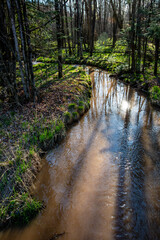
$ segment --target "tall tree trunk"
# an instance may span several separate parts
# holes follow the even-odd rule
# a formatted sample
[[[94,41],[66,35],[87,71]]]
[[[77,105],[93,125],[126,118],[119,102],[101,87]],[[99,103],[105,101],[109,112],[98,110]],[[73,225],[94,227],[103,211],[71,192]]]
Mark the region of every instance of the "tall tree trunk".
[[[155,58],[154,71],[154,75],[157,76],[158,60],[159,58],[159,47],[160,43],[159,45],[159,39],[155,39]]]
[[[159,38],[156,38],[155,41],[155,58],[154,71],[154,75],[157,76],[158,61],[159,59],[159,48],[160,42]],[[160,10],[160,0],[159,0],[158,5],[158,10]]]
[[[135,21],[136,5],[136,0],[133,0],[132,7],[132,18],[131,33],[131,38],[132,36],[131,40],[132,56],[132,70],[134,73],[136,69],[134,68],[136,68],[135,61]]]
[[[59,0],[55,0],[55,4],[56,18],[56,33],[57,37],[58,53],[58,66],[59,78],[62,78],[62,41],[61,36],[62,38],[61,27],[60,11],[60,4]]]
[[[69,30],[68,19],[66,5],[65,0],[64,0],[64,4],[65,18],[66,25],[67,39],[69,51],[69,52],[70,57],[72,53],[71,49],[70,40]]]
[[[140,72],[141,70],[141,0],[138,0],[138,12],[137,23],[137,27],[138,43],[138,55],[137,68],[137,72]]]
[[[70,16],[70,23],[71,27],[70,25],[71,29],[71,33],[72,45],[72,49],[75,49],[74,38],[73,24],[73,15],[72,8],[72,4],[71,0],[69,0]]]
[[[104,19],[103,28],[103,32],[106,32],[107,20],[106,18],[107,14],[107,0],[105,0],[104,7]]]
[[[144,74],[146,62],[147,48],[148,40],[146,36],[144,39],[144,46],[143,61],[143,69],[142,70]],[[151,0],[150,6],[150,10],[148,15],[148,19],[146,27],[147,29],[149,26],[151,17],[151,13],[153,9],[153,1],[155,0]],[[143,4],[144,6],[144,1]]]
[[[29,94],[28,94],[26,85],[24,77],[23,67],[21,59],[20,54],[18,43],[18,39],[17,38],[15,24],[12,11],[10,0],[7,0],[7,3],[9,14],[12,27],[13,36],[14,38],[15,48],[17,55],[17,59],[19,63],[21,78],[22,82],[25,95],[26,98],[29,99]]]
[[[29,76],[31,88],[34,104],[35,103],[36,93],[35,81],[34,76],[33,70],[32,57],[32,51],[30,35],[29,23],[27,15],[26,6],[25,0],[22,0],[23,6],[23,12],[25,27],[26,40],[28,49],[27,57],[27,61],[30,77]]]
[[[17,9],[18,18],[19,28],[21,43],[22,53],[24,62],[25,72],[26,79],[25,80],[27,88],[27,90],[30,98],[29,80],[29,76],[27,63],[26,50],[26,46],[24,33],[24,29],[22,16],[21,9],[20,1],[19,0],[15,0]]]
[[[92,56],[94,48],[94,41],[95,27],[96,17],[96,13],[97,1],[95,0],[93,0],[93,17],[91,23],[92,21],[91,30],[91,36],[90,43],[91,41],[90,45],[91,43],[90,48],[90,55]]]
[[[113,13],[113,28],[112,26],[113,30],[113,41],[112,46],[114,49],[117,39],[117,24],[114,12]]]

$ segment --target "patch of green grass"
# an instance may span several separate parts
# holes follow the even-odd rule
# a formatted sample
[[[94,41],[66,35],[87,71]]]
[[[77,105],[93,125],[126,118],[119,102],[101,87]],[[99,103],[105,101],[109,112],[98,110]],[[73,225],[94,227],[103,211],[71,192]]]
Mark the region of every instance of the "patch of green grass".
[[[83,101],[79,101],[78,104],[80,106],[84,106],[84,102]]]
[[[81,116],[84,112],[85,111],[84,106],[78,106],[78,112]]]
[[[158,86],[153,86],[150,92],[151,93],[151,97],[152,99],[158,101],[156,100],[160,101],[160,87]]]
[[[64,116],[64,122],[67,124],[71,123],[72,119],[72,114],[70,112],[66,111],[63,116]]]
[[[55,130],[55,131],[57,134],[64,130],[64,123],[60,120],[56,123]]]
[[[73,112],[72,115],[74,121],[77,121],[79,118],[79,113],[77,112]]]
[[[77,105],[75,103],[71,103],[70,105],[69,103],[68,110],[71,111],[75,111],[77,109]]]
[[[6,205],[2,205],[2,207],[0,209],[0,221],[3,222],[7,215],[9,218],[9,216],[13,217],[11,219],[13,225],[18,226],[22,226],[28,224],[32,218],[36,216],[40,209],[42,209],[42,203],[30,197],[29,196],[27,193],[23,193],[22,195],[15,193],[13,197],[8,198],[8,204]]]

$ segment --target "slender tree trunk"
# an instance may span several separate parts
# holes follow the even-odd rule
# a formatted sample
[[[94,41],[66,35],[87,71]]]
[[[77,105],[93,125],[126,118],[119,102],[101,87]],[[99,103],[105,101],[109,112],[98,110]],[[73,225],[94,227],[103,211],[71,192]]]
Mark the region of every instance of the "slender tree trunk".
[[[93,2],[93,16],[92,23],[91,27],[92,25],[91,32],[91,41],[90,52],[91,57],[92,56],[94,48],[94,41],[95,27],[96,17],[96,13],[97,1],[95,0]]]
[[[141,70],[141,0],[138,0],[138,12],[137,23],[137,27],[138,43],[138,55],[137,68],[137,72],[140,72]]]
[[[58,51],[58,66],[59,78],[62,78],[62,43],[61,36],[62,38],[61,30],[61,26],[60,11],[60,5],[59,0],[55,0],[55,4],[56,18],[56,33],[57,37]]]
[[[18,17],[19,29],[21,42],[22,52],[24,62],[25,72],[26,77],[25,82],[26,82],[27,90],[30,98],[29,80],[29,76],[27,63],[26,52],[26,47],[24,33],[23,18],[22,20],[21,8],[20,1],[16,0],[15,0],[17,9]]]
[[[73,26],[73,15],[72,8],[72,4],[71,0],[69,0],[70,16],[70,19],[71,31],[72,45],[72,49],[75,49],[74,41],[74,37]]]
[[[155,41],[155,58],[154,71],[154,75],[157,76],[158,61],[159,59],[159,48],[160,42],[159,38],[156,38]],[[158,5],[158,10],[160,10],[160,0],[159,0]]]
[[[159,45],[159,39],[155,39],[155,58],[154,71],[154,75],[157,76],[158,60],[159,58],[159,47],[160,43]]]
[[[63,36],[65,36],[64,23],[64,17],[63,4],[63,0],[59,0],[60,4],[60,14],[61,18],[60,16],[61,26],[61,37],[62,47],[65,47],[66,50],[66,38]]]
[[[23,13],[25,26],[26,34],[26,40],[28,49],[27,60],[30,76],[30,82],[32,90],[31,89],[34,103],[35,104],[36,95],[36,91],[34,75],[33,71],[32,56],[32,52],[31,41],[30,36],[29,23],[27,15],[26,6],[25,0],[22,0],[23,6]]]
[[[144,42],[144,46],[143,61],[143,70],[142,70],[144,74],[145,69],[146,61],[147,47],[148,41],[147,37],[145,37]],[[153,1],[155,0],[151,0],[150,7],[149,15],[148,16],[148,20],[146,28],[148,28],[150,23],[151,14],[153,6]],[[144,6],[144,1],[143,4]]]
[[[71,49],[70,40],[69,29],[68,20],[67,11],[66,7],[65,0],[64,0],[64,4],[65,16],[66,25],[67,39],[69,51],[69,52],[70,57],[72,53]]]
[[[117,39],[117,22],[116,21],[114,11],[113,13],[113,42],[112,46],[114,49]]]
[[[131,33],[132,38],[131,40],[132,56],[132,70],[134,73],[136,69],[135,60],[135,21],[136,5],[136,0],[133,0],[132,7],[132,18]]]
[[[106,21],[107,11],[107,0],[105,0],[104,7],[104,19],[103,28],[103,32],[106,32],[107,20]]]
[[[18,39],[17,38],[15,25],[12,11],[11,6],[10,0],[7,0],[7,4],[10,17],[11,24],[12,26],[12,30],[14,39],[15,47],[17,55],[17,61],[18,59],[20,69],[21,77],[22,82],[25,95],[26,98],[29,99],[29,94],[28,94],[26,85],[24,77],[23,67],[21,59],[20,54],[18,43]]]

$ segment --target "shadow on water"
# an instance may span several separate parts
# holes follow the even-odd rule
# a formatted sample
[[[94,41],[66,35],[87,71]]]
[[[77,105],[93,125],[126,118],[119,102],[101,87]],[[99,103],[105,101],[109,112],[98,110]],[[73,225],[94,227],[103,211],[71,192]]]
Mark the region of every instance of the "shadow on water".
[[[63,209],[65,209],[68,204],[71,200],[74,187],[80,176],[86,159],[85,158],[87,154],[90,150],[92,144],[94,140],[95,135],[98,131],[102,122],[103,115],[102,113],[104,109],[104,107],[110,99],[111,92],[112,93],[114,93],[114,90],[116,86],[116,82],[114,81],[111,82],[107,95],[103,95],[102,97],[102,101],[97,103],[97,97],[101,94],[94,89],[100,89],[100,81],[98,81],[96,86],[94,86],[93,91],[92,101],[91,105],[93,105],[91,111],[90,109],[92,116],[92,120],[94,119],[96,122],[88,140],[83,149],[75,161],[75,164],[72,170],[69,178],[67,182],[67,186],[63,195],[61,199],[61,202],[63,202]],[[64,210],[63,215],[60,211],[57,215],[59,216],[58,221],[60,223],[63,216],[64,216],[65,212]],[[96,195],[95,197],[95,210],[96,208]],[[88,239],[85,240],[89,240],[89,237]]]
[[[141,102],[141,97],[139,100],[139,107],[137,115],[137,125],[134,129],[131,123],[132,113],[132,98],[134,98],[134,93],[132,89],[126,88],[123,98],[130,103],[130,107],[126,111],[125,116],[123,122],[123,128],[121,132],[121,137],[115,136],[118,137],[117,144],[120,147],[116,147],[120,153],[118,164],[118,174],[117,189],[114,219],[115,219],[113,227],[114,231],[114,238],[118,240],[119,239],[125,240],[132,239],[146,240],[152,238],[149,238],[149,230],[147,218],[147,205],[145,193],[145,169],[144,146],[145,142],[143,138],[144,131],[143,128],[139,122],[139,115],[141,111],[144,101]],[[150,108],[147,106],[146,116],[147,120],[147,127],[152,127],[152,120]],[[104,149],[103,152],[106,151],[106,152],[110,150],[114,153],[114,146],[111,146],[110,149]],[[107,132],[106,128],[103,132],[108,139]],[[132,132],[133,138],[130,142],[130,133]],[[106,112],[106,116],[110,113]],[[116,96],[115,93],[112,97]]]
[[[144,154],[144,149],[142,136],[143,134],[143,128],[139,125],[137,120],[137,125],[136,130],[132,129],[134,137],[131,145],[129,142],[129,138],[130,126],[129,126],[131,115],[130,116],[131,110],[127,110],[125,119],[124,123],[124,127],[120,144],[121,145],[120,152],[122,153],[120,158],[119,175],[118,180],[117,195],[115,217],[115,239],[137,239],[141,240],[145,239],[149,239],[147,216],[146,210],[147,208],[146,204],[145,187],[145,174],[144,169],[145,165]]]

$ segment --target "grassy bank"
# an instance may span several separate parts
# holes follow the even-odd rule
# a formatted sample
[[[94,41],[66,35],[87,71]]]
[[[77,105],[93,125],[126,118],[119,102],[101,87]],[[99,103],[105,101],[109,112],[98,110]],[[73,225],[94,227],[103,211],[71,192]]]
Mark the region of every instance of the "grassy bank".
[[[134,74],[130,72],[131,58],[129,61],[127,50],[128,52],[127,43],[121,40],[117,42],[115,48],[112,48],[112,43],[109,39],[104,42],[97,41],[95,45],[95,49],[92,57],[88,52],[84,52],[82,60],[74,55],[70,57],[66,55],[65,49],[63,51],[63,55],[65,63],[70,64],[83,64],[101,68],[108,71],[116,77],[117,77],[127,84],[129,84],[134,87],[146,93],[153,104],[160,106],[160,68],[158,69],[158,73],[156,77],[153,75],[154,69],[154,45],[148,43],[148,49],[146,59],[146,65],[144,73],[140,72],[141,73]],[[40,57],[36,60],[46,63],[47,62],[55,62],[56,60],[54,56],[46,57]],[[141,67],[143,63],[141,60]]]
[[[15,108],[7,100],[0,104],[1,111],[0,122],[0,194],[0,229],[12,225],[18,225],[18,226],[26,224],[36,215],[43,206],[43,204],[35,199],[29,194],[29,189],[41,168],[41,157],[45,152],[54,147],[55,143],[59,142],[65,136],[67,127],[69,125],[73,122],[78,120],[83,113],[89,108],[89,101],[91,94],[91,82],[90,78],[81,67],[65,65],[63,67],[63,78],[59,80],[57,72],[57,65],[54,63],[41,63],[34,66],[34,71],[37,90],[37,102],[35,107],[32,103],[25,104],[21,107]]]

